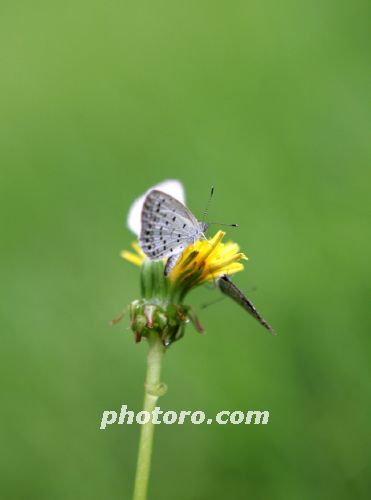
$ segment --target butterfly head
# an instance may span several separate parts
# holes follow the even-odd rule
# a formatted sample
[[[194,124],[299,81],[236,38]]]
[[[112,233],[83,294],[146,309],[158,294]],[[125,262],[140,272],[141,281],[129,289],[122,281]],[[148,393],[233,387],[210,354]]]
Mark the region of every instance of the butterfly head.
[[[207,231],[209,224],[205,222],[199,222],[199,228],[201,233],[205,233]]]

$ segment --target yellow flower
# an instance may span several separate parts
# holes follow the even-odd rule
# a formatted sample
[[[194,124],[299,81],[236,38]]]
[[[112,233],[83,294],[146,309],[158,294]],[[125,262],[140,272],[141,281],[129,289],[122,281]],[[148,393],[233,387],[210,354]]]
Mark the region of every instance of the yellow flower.
[[[214,280],[225,274],[229,275],[244,270],[244,265],[238,261],[243,259],[247,260],[246,254],[241,253],[237,244],[232,242],[222,243],[225,232],[219,230],[211,240],[199,240],[194,244],[189,245],[182,254],[179,260],[169,275],[172,285],[178,285],[192,278],[192,287],[197,286],[207,281]]]
[[[226,233],[223,231],[219,231],[209,240],[198,240],[194,245],[193,243],[184,250],[169,276],[171,287],[180,290],[183,297],[190,289],[207,281],[215,280],[225,274],[230,275],[243,270],[244,267],[240,260],[248,260],[244,253],[239,251],[239,246],[233,242],[221,243]],[[142,251],[138,243],[134,242],[132,246],[135,252],[126,251],[122,251],[120,255],[124,259],[138,266],[142,265],[144,261],[148,260]]]

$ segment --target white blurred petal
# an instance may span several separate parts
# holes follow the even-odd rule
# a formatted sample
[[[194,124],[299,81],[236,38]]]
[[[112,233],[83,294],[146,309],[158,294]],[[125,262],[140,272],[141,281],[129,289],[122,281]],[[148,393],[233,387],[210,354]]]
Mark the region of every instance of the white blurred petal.
[[[130,207],[127,219],[127,224],[130,230],[135,234],[139,236],[141,228],[141,214],[143,205],[146,197],[149,192],[155,189],[162,191],[172,196],[179,201],[184,204],[185,200],[184,188],[181,182],[177,180],[167,180],[153,186],[146,191],[143,195],[136,199]]]

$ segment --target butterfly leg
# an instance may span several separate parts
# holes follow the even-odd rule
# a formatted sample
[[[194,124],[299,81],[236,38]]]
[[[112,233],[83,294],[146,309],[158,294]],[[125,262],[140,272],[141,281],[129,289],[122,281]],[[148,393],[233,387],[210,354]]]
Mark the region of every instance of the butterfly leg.
[[[208,239],[204,233],[201,233],[201,238],[207,241],[208,242],[211,247],[213,245],[211,244],[209,239]]]
[[[169,257],[166,263],[164,270],[164,275],[167,276],[168,276],[171,271],[175,266],[179,259],[181,254],[177,254]]]

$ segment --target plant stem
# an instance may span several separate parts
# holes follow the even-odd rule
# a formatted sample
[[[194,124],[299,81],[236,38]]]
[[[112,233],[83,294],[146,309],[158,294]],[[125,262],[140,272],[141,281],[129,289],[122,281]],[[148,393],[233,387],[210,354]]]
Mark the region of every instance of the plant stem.
[[[149,412],[151,417],[148,423],[142,425],[141,429],[136,473],[133,500],[146,500],[151,463],[152,448],[154,429],[154,425],[152,421],[152,413],[160,396],[166,392],[166,386],[160,382],[161,365],[162,359],[165,349],[158,333],[152,331],[148,337],[149,349],[147,359],[147,370],[145,386],[145,394],[143,407],[143,411]]]

